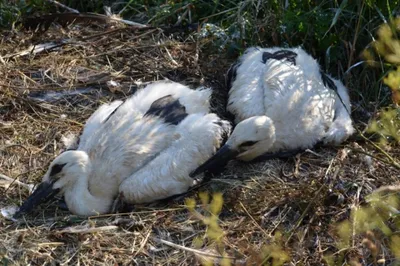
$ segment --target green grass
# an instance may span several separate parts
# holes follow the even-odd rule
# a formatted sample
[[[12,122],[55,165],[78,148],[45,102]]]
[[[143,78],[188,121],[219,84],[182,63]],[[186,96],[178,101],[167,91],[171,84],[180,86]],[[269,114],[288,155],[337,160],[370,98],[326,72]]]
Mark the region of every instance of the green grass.
[[[351,89],[352,99],[366,106],[372,102],[376,105],[384,105],[390,102],[388,94],[383,92],[379,82],[383,77],[388,69],[383,63],[377,71],[366,69],[363,64],[355,65],[361,60],[360,55],[371,42],[379,25],[390,20],[400,7],[398,0],[376,1],[372,0],[340,1],[289,1],[289,5],[285,6],[286,1],[269,0],[246,0],[242,1],[224,0],[205,1],[201,0],[172,1],[148,0],[126,0],[117,2],[94,0],[87,1],[63,0],[62,3],[81,12],[92,12],[103,13],[103,4],[109,3],[114,14],[118,14],[127,19],[156,26],[165,25],[194,23],[212,23],[220,27],[230,36],[234,36],[224,43],[215,38],[211,50],[224,44],[225,52],[234,58],[241,54],[246,48],[253,45],[264,46],[301,46],[318,59],[325,70],[334,75],[345,80]],[[9,27],[21,17],[52,12],[66,12],[44,0],[22,1],[15,1],[11,3],[5,0],[1,0],[0,5],[1,15],[0,26]]]

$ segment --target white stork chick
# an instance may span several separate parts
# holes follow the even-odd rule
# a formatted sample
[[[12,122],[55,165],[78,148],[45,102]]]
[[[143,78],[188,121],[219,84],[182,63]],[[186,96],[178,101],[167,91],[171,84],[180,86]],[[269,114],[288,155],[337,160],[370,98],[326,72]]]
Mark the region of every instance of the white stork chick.
[[[283,49],[278,47],[272,48],[265,48],[251,47],[245,51],[244,55],[229,70],[227,76],[227,85],[230,89],[227,110],[235,116],[236,126],[224,147],[191,175],[193,177],[215,166],[216,163],[222,163],[234,158],[247,161],[262,157],[266,153],[275,153],[299,150],[310,148],[319,142],[336,145],[347,139],[354,131],[350,114],[350,102],[347,90],[341,82],[322,72],[316,60],[300,48]]]
[[[210,89],[192,90],[181,84],[170,82],[157,82],[146,87],[125,101],[116,101],[101,106],[86,122],[77,150],[67,151],[61,154],[52,162],[41,183],[32,195],[23,203],[17,215],[31,211],[41,200],[61,192],[70,211],[75,214],[86,216],[109,212],[115,199],[120,195],[128,204],[145,203],[186,192],[195,182],[188,174],[213,155],[220,146],[224,136],[230,133],[230,124],[210,112],[209,98],[211,93]]]

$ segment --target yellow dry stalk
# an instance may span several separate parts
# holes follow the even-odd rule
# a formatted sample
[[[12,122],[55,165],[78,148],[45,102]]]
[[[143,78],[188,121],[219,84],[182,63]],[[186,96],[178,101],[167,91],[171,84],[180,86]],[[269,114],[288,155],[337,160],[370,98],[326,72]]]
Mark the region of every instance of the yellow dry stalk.
[[[388,23],[381,25],[377,33],[378,37],[376,41],[374,41],[372,45],[376,53],[380,55],[387,62],[398,69],[390,70],[387,75],[382,81],[392,90],[392,100],[395,106],[382,111],[379,116],[379,117],[372,121],[367,130],[372,133],[377,133],[381,136],[379,144],[386,145],[388,141],[388,137],[392,137],[396,142],[400,142],[400,127],[399,110],[398,105],[400,105],[400,39],[396,32],[400,30],[400,18],[397,18]],[[374,62],[373,54],[367,48],[363,53],[364,58],[369,62]]]
[[[392,92],[392,100],[394,104],[399,105],[400,103],[400,69],[398,65],[397,70],[391,70],[388,74],[384,79],[384,83],[391,88]]]
[[[279,266],[284,265],[284,263],[289,261],[290,259],[288,253],[279,246],[274,244],[270,244],[270,245],[263,246],[262,251],[265,254],[269,254],[268,257],[272,259],[272,266]]]
[[[196,205],[196,201],[192,198],[189,198],[185,199],[185,205],[187,209],[191,212],[193,212],[195,209]]]
[[[397,211],[400,207],[400,200],[397,194],[392,194],[382,195],[379,193],[373,193],[367,197],[368,205],[352,209],[349,219],[339,223],[335,226],[338,237],[338,241],[335,243],[338,250],[346,251],[350,247],[354,236],[363,234],[377,229],[384,233],[391,240],[390,244],[391,250],[396,258],[400,258],[400,237],[395,234],[386,224],[394,215],[397,215]],[[335,256],[331,254],[325,254],[324,258],[328,265],[334,265]],[[339,256],[344,254],[338,254]]]
[[[369,205],[367,206],[356,208],[352,210],[351,218],[355,229],[355,233],[360,234],[374,229],[378,229],[386,235],[389,236],[393,233],[391,229],[385,223],[390,219],[400,206],[400,200],[396,194],[390,194],[383,196],[378,193],[374,193],[368,196]]]
[[[198,236],[193,239],[192,246],[196,248],[201,248],[204,244],[204,239],[209,239],[215,244],[217,249],[222,253],[223,258],[219,261],[219,265],[231,265],[231,261],[224,250],[223,238],[225,233],[219,224],[219,215],[222,209],[224,200],[221,193],[214,193],[210,203],[210,195],[205,192],[200,192],[199,195],[202,210],[210,214],[205,216],[196,210],[196,200],[191,198],[186,200],[185,204],[187,209],[193,214],[193,216],[202,221],[207,227],[204,236]],[[274,235],[269,244],[263,245],[260,251],[254,259],[259,262],[263,261],[263,265],[281,266],[282,265],[290,260],[290,254],[284,248],[284,240],[281,232],[277,231]],[[205,258],[201,261],[203,265],[214,265],[213,259]]]
[[[399,37],[396,33],[400,28],[400,18],[397,18],[388,23],[381,25],[377,33],[378,35],[378,40],[373,43],[373,48],[374,46],[376,52],[385,59],[385,61],[395,66],[400,66],[400,41]],[[395,104],[400,104],[400,70],[398,67],[397,70],[391,70],[388,74],[384,79],[384,83],[390,87],[393,92],[392,99]],[[367,53],[364,54],[367,55]]]
[[[389,86],[392,90],[398,90],[400,87],[400,70],[399,68],[396,70],[390,71],[386,77],[384,79],[384,83]]]
[[[201,203],[202,208],[205,212],[210,214],[205,216],[196,210],[196,201],[193,199],[187,199],[185,203],[187,209],[197,218],[203,222],[203,224],[207,226],[206,231],[203,237],[197,237],[192,241],[192,245],[197,248],[201,248],[204,244],[204,238],[207,238],[216,244],[218,250],[222,250],[224,249],[222,240],[225,234],[222,228],[220,227],[218,215],[219,215],[222,209],[223,203],[223,197],[221,193],[214,193],[210,203],[210,197],[208,193],[204,192],[200,192],[199,196]],[[226,265],[230,265],[230,260],[224,257],[220,263]],[[212,261],[204,260],[202,265],[208,265],[210,262],[212,266]]]
[[[270,244],[264,245],[261,250],[261,255],[263,259],[263,265],[266,265],[266,262],[267,261],[271,261],[271,263],[267,265],[277,266],[281,266],[285,264],[286,262],[290,261],[290,256],[288,252],[283,248],[284,244],[282,233],[278,231],[279,232],[276,232]]]
[[[364,207],[355,209],[352,215],[352,217],[354,228],[355,233],[360,234],[365,232],[369,230],[378,229],[380,229],[384,234],[389,235],[393,232],[389,228],[385,223],[385,219],[380,214],[376,212],[375,208],[367,207]]]
[[[400,41],[395,31],[400,29],[400,19],[396,18],[389,23],[384,23],[386,24],[381,25],[377,32],[378,38],[377,40],[373,42],[373,46],[375,50],[379,55],[383,56],[386,61],[392,64],[399,65],[400,63]]]
[[[339,250],[346,249],[349,247],[350,247],[350,243],[352,234],[352,228],[351,224],[349,220],[345,220],[337,225],[336,228],[337,233],[339,237],[339,239],[337,243],[336,244]]]
[[[391,250],[393,253],[396,259],[400,259],[400,236],[396,235],[395,235],[391,237],[390,242],[390,246]]]
[[[368,132],[373,133],[377,133],[381,136],[380,140],[380,144],[386,145],[388,141],[388,137],[392,137],[396,142],[400,142],[400,124],[399,109],[392,107],[382,111],[377,119],[373,120],[368,127]]]

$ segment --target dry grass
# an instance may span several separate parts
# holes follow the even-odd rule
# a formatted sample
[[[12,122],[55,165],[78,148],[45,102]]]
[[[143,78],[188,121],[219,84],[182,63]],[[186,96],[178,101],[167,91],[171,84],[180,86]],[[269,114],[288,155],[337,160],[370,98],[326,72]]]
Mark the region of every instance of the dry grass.
[[[27,32],[4,32],[0,49],[0,108],[0,173],[25,183],[38,183],[49,163],[63,148],[61,138],[69,133],[79,133],[86,119],[100,104],[132,94],[142,83],[167,78],[194,86],[209,85],[214,87],[213,108],[223,116],[224,102],[223,74],[232,60],[208,49],[207,40],[197,41],[194,37],[177,34],[168,36],[158,30],[133,31],[127,28],[101,25],[86,27],[76,25],[68,30],[53,27],[39,37]],[[361,239],[355,238],[351,247],[339,252],[336,245],[337,237],[333,224],[348,217],[351,209],[363,204],[365,195],[380,186],[398,181],[398,170],[375,160],[371,161],[355,149],[375,154],[370,146],[349,141],[345,146],[334,149],[326,148],[304,153],[289,160],[274,160],[250,164],[231,162],[225,172],[198,190],[211,192],[220,191],[224,193],[224,205],[219,217],[221,227],[225,232],[222,242],[226,252],[236,264],[256,263],[262,249],[272,241],[277,232],[284,234],[279,243],[290,255],[292,264],[319,265],[324,263],[323,256],[328,253],[344,254],[346,259],[359,257],[363,265],[372,261],[372,255],[362,246]],[[203,257],[209,257],[221,263],[222,251],[209,240],[200,248],[194,248],[191,241],[204,235],[205,225],[188,211],[181,199],[137,207],[133,213],[80,218],[58,208],[54,201],[24,219],[15,223],[0,217],[0,258],[3,264],[30,265],[56,264],[109,265],[192,265],[201,263]],[[15,183],[1,188],[0,207],[19,204],[29,195],[27,189]],[[77,88],[94,88],[88,93],[68,96],[48,102],[40,102],[31,97],[50,90],[73,91]],[[21,56],[14,55],[33,44],[64,40],[69,39],[69,43],[55,50]],[[392,256],[384,243],[378,258],[390,263]],[[110,79],[122,85],[116,90],[107,86]],[[198,189],[188,194],[196,198]],[[392,156],[398,156],[395,151],[391,151]]]

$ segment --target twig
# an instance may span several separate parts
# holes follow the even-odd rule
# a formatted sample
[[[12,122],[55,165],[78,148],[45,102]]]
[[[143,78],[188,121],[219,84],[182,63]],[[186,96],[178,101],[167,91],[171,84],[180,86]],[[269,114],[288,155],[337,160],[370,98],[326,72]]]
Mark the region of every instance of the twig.
[[[67,10],[70,12],[75,13],[81,13],[78,10],[71,8],[63,4],[62,4],[55,0],[46,0],[49,2],[54,4]]]
[[[323,184],[316,193],[312,200],[309,203],[306,208],[297,222],[295,226],[291,231],[291,233],[286,242],[285,244],[286,246],[291,239],[293,235],[300,225],[308,211],[314,203],[317,197],[321,191],[325,186],[325,184]]]
[[[240,8],[240,7],[238,4],[236,7],[228,9],[218,13],[213,14],[209,16],[203,17],[198,20],[203,21],[209,18],[224,14],[229,12]]]
[[[24,149],[25,151],[29,153],[30,151],[24,146],[20,144],[11,144],[6,146],[0,147],[0,151],[4,151],[9,148],[16,147],[20,147]]]
[[[316,156],[321,158],[324,157],[324,156],[317,153],[309,149],[307,149],[304,151],[312,154]]]
[[[392,162],[385,160],[365,151],[362,150],[349,147],[346,147],[349,149],[355,152],[359,153],[364,154],[370,157],[386,164],[389,164],[397,168],[398,168],[398,165],[394,164],[392,164]]]
[[[124,28],[116,28],[118,29],[114,29],[104,32],[100,33],[85,37],[82,40],[84,41],[89,40],[93,38],[105,35],[109,35],[122,31],[127,30]],[[142,34],[138,35],[131,39],[131,41],[137,39],[139,39],[156,31],[160,29],[158,29],[153,27],[148,27],[149,30],[145,32]],[[106,53],[99,54],[92,56],[91,56],[88,58],[95,57],[102,55],[105,55],[109,53],[110,52],[106,52]],[[156,46],[154,47],[161,46],[161,44]],[[147,45],[146,47],[148,47]],[[114,52],[113,50],[112,52]],[[119,51],[120,53],[120,50]]]
[[[361,21],[363,17],[364,16],[360,15],[356,26],[356,30],[355,32],[353,41],[350,53],[348,66],[347,68],[349,69],[352,63],[353,55],[354,57],[355,46],[357,41],[358,35],[360,28]],[[359,14],[361,14],[363,10],[364,6],[364,1],[362,1],[362,5]]]
[[[179,245],[166,240],[155,238],[153,238],[154,241],[159,242],[166,245],[183,250],[195,253],[196,254],[208,257],[216,258],[221,259],[227,258],[236,260],[236,258],[235,257],[227,256],[216,255],[216,254],[204,252],[205,251],[198,250],[191,248]]]
[[[246,213],[251,219],[256,226],[268,237],[271,237],[271,235],[266,232],[256,221],[250,214],[245,207],[241,201],[239,202],[241,206]]]
[[[113,225],[109,225],[111,226],[106,226],[90,228],[80,228],[79,226],[75,227],[69,227],[59,231],[56,232],[60,233],[74,233],[72,234],[91,233],[100,232],[114,230],[118,229],[120,227]]]
[[[61,43],[56,43],[52,42],[39,44],[35,45],[32,45],[26,49],[22,51],[16,52],[18,53],[8,54],[2,57],[7,58],[15,58],[28,55],[35,55],[43,52],[46,51],[54,50],[55,48],[59,48],[65,45],[70,44],[70,39],[65,39],[67,40],[62,40]]]
[[[65,39],[60,42],[62,43],[56,43],[52,42],[33,45],[27,49],[20,51],[16,53],[5,55],[4,58],[13,58],[28,55],[34,55],[43,52],[52,50],[56,48],[59,48],[66,45],[70,45],[79,44],[79,43],[74,41],[74,39],[70,38],[69,39]],[[84,37],[80,41],[85,41],[98,37],[106,35],[110,35],[118,32],[124,30],[121,28],[116,28],[118,29],[113,29],[108,31],[95,34],[90,36]],[[58,87],[62,87],[61,85]]]
[[[2,56],[0,54],[0,62],[4,65],[6,65],[6,63]]]
[[[49,226],[59,222],[66,223],[80,223],[87,220],[88,219],[75,215],[71,215],[60,217],[55,217],[39,219],[35,219],[34,221],[30,220],[29,222],[25,219],[25,215],[23,215],[23,217],[17,220],[19,226],[25,225],[29,228],[30,225],[34,226],[47,224]]]
[[[118,29],[113,29],[108,31],[95,34],[82,38],[83,41],[89,40],[93,38],[100,37],[98,36],[110,35],[118,32],[124,30],[123,28],[116,28]]]
[[[37,244],[39,248],[40,247],[50,247],[50,246],[54,247],[54,246],[56,247],[65,245],[65,243],[63,242],[45,242],[43,243],[39,243]]]
[[[149,229],[146,235],[146,237],[145,237],[140,245],[139,249],[136,251],[133,257],[137,257],[135,256],[140,253],[146,244],[148,240],[152,230],[150,229]]]
[[[7,189],[13,184],[15,183],[22,186],[22,187],[26,188],[31,192],[34,186],[29,184],[26,184],[18,180],[17,181],[17,177],[14,179],[2,174],[0,174],[0,178],[5,180],[10,183],[6,184],[8,185]],[[1,180],[0,182],[1,184]]]
[[[165,46],[164,48],[170,60],[175,66],[179,66],[179,65],[173,58],[169,51]]]
[[[131,26],[135,26],[141,28],[148,28],[151,26],[135,22],[119,18],[118,18],[115,16],[108,16],[109,19],[112,20],[126,24]]]
[[[180,208],[161,209],[157,210],[143,211],[134,212],[120,213],[102,214],[103,215],[91,216],[87,218],[89,219],[93,219],[109,217],[118,216],[125,216],[135,214],[142,214],[151,213],[164,212],[168,212],[177,211],[185,209],[186,208],[182,207]]]
[[[356,130],[361,137],[362,138],[367,142],[370,144],[387,158],[390,162],[386,162],[381,159],[379,159],[370,155],[372,157],[378,160],[382,161],[391,165],[398,169],[400,169],[400,165],[395,161],[393,157],[392,157],[380,147],[375,143],[366,137],[364,135],[357,127]]]
[[[190,10],[190,8],[192,4],[190,3],[185,6],[179,9],[183,10],[181,9],[186,9],[182,15],[178,17],[178,19],[176,23],[175,22],[174,26],[177,26],[181,24],[183,19],[185,18]]]

